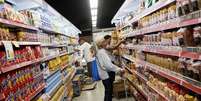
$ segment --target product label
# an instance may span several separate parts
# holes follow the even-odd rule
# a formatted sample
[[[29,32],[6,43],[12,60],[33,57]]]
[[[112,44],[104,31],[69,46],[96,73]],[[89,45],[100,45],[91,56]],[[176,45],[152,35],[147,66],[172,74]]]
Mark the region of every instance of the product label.
[[[12,41],[13,45],[18,48],[20,47],[18,43],[16,41]]]
[[[2,41],[5,48],[7,60],[13,60],[14,58],[14,52],[13,47],[11,41]]]

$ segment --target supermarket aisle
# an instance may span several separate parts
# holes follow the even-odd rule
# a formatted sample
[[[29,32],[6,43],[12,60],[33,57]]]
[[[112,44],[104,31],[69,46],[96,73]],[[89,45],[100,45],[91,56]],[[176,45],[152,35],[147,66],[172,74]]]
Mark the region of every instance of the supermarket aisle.
[[[97,85],[96,89],[95,90],[87,91],[83,91],[81,94],[81,96],[74,98],[73,101],[84,101],[82,100],[87,101],[95,101],[93,100],[99,101],[103,101],[104,97],[104,85],[103,87],[102,82],[98,82]],[[127,99],[129,100],[123,99],[119,99],[121,100],[114,98],[113,101],[136,101],[132,98]]]

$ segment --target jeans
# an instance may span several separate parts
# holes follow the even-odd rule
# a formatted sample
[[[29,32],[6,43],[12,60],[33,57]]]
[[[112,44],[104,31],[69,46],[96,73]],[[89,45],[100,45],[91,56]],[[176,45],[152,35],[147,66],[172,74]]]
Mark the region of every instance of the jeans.
[[[104,84],[105,92],[104,101],[112,101],[113,87],[113,83],[115,79],[115,72],[108,72],[109,78],[105,80],[102,80],[103,86]]]

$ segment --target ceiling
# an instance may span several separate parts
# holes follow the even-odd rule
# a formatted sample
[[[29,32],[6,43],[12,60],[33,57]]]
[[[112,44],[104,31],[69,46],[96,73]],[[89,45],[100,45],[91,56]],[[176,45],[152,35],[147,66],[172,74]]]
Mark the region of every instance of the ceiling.
[[[65,17],[74,24],[77,28],[81,30],[83,35],[87,35],[91,34],[92,30],[92,25],[90,9],[90,5],[89,0],[46,0],[47,4],[48,3]],[[124,0],[99,0],[98,7],[97,28],[106,28],[115,26],[110,24],[113,17],[116,13],[122,4],[123,4]]]

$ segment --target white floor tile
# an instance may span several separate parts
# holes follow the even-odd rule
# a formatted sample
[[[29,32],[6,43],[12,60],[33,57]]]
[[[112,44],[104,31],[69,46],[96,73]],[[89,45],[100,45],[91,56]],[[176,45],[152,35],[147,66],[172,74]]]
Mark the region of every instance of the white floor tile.
[[[77,97],[74,98],[73,101],[104,101],[104,85],[103,87],[102,82],[98,82],[95,90],[86,91],[82,91],[81,96]],[[124,99],[118,99],[114,98],[113,101],[136,101],[132,98]]]

